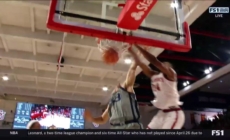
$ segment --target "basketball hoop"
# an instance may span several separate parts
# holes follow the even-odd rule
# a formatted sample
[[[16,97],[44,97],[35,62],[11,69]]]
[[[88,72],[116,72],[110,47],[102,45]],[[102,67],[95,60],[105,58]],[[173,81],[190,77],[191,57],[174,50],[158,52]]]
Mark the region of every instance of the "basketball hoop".
[[[100,39],[99,37],[98,42],[98,49],[102,52],[103,52],[111,48],[112,48],[119,54],[119,58],[125,51],[127,51],[128,48],[132,46],[131,45],[127,43],[121,42],[116,41],[107,39]]]
[[[107,39],[99,38],[98,41],[98,49],[103,53],[102,58],[103,59],[105,63],[110,64],[116,64],[119,60],[119,59],[126,50],[127,52],[127,49],[131,47],[131,44],[118,41]],[[116,33],[119,34],[127,35],[127,32],[123,31],[123,29],[117,28],[116,29]],[[130,35],[133,33],[131,32],[128,34]]]

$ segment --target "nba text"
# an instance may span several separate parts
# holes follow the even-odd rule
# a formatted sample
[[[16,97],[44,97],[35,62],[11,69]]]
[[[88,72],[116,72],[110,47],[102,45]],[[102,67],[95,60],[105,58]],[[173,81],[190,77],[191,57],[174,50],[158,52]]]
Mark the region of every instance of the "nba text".
[[[18,132],[16,131],[10,131],[10,135],[18,135]]]
[[[212,136],[224,136],[224,130],[212,130]]]

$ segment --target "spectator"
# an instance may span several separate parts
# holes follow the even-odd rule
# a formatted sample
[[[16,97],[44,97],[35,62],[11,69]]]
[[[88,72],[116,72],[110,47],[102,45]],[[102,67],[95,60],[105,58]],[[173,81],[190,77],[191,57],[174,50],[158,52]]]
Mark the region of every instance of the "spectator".
[[[215,116],[213,120],[208,120],[208,119],[201,121],[199,125],[196,126],[192,129],[230,129],[230,110],[228,109],[227,111],[222,114],[217,114],[219,115]]]
[[[41,129],[41,126],[39,122],[35,120],[30,121],[27,125],[27,129]]]
[[[49,129],[57,129],[56,126],[53,125],[48,128]]]

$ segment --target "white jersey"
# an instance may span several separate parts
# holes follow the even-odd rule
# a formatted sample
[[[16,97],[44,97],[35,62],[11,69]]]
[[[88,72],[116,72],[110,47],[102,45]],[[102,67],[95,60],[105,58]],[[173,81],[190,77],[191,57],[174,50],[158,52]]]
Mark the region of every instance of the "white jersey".
[[[151,79],[151,87],[153,92],[155,96],[155,98],[152,102],[152,104],[156,107],[160,109],[168,109],[169,107],[181,105],[182,103],[179,101],[180,97],[178,93],[177,86],[177,82],[175,81],[171,81],[167,80],[163,74],[164,73],[160,73],[160,74],[152,76]]]

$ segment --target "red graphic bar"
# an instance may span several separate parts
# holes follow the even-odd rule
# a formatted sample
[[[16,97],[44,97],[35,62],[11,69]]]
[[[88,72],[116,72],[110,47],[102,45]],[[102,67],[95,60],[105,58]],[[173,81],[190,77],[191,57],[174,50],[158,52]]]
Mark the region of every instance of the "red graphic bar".
[[[221,39],[226,40],[230,40],[230,37],[227,37],[222,35],[210,33],[197,31],[198,30],[191,30],[191,32],[190,30],[191,34],[195,34],[203,36],[207,36],[208,37]]]
[[[195,81],[200,80],[198,78],[189,76],[178,75],[177,78],[180,79],[188,80]]]
[[[162,58],[176,60],[186,61],[198,63],[208,64],[212,65],[221,66],[225,66],[225,64],[220,62],[213,61],[200,59],[194,58],[185,57],[181,56],[171,55],[163,54],[159,56],[158,57],[158,58]]]

